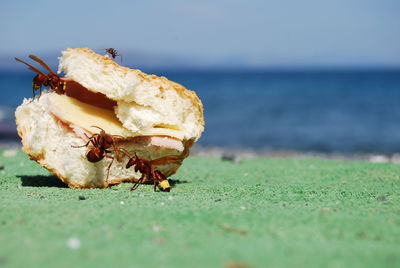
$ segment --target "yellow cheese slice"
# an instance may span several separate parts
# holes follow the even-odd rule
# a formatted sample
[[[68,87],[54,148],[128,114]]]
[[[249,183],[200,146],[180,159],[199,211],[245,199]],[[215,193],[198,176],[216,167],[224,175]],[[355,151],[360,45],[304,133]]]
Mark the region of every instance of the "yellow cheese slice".
[[[93,126],[97,126],[105,130],[108,134],[124,136],[124,137],[145,136],[168,136],[179,139],[183,139],[183,131],[157,126],[153,128],[144,130],[139,133],[135,133],[123,127],[121,122],[117,118],[114,111],[101,108],[88,104],[79,101],[66,95],[52,94],[49,98],[50,111],[63,121],[67,123],[81,127],[91,134],[96,133],[100,130],[91,127]]]
[[[137,134],[136,136],[167,136],[175,138],[183,141],[184,135],[182,131],[166,128],[163,128],[155,127],[153,128],[144,130]]]

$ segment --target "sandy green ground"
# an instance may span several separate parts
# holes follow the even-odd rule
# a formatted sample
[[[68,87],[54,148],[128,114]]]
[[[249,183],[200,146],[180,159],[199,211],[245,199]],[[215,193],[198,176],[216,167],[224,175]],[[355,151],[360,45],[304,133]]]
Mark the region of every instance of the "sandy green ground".
[[[0,157],[0,161],[5,167],[0,173],[0,267],[125,267],[241,267],[282,267],[400,267],[400,165],[356,162],[343,162],[320,159],[249,159],[237,164],[214,158],[193,157],[188,159],[174,179],[182,182],[176,184],[171,193],[154,193],[151,186],[142,186],[135,192],[128,191],[131,184],[124,184],[108,189],[77,190],[66,188],[54,177],[19,151],[16,157]],[[87,200],[78,200],[81,195]]]

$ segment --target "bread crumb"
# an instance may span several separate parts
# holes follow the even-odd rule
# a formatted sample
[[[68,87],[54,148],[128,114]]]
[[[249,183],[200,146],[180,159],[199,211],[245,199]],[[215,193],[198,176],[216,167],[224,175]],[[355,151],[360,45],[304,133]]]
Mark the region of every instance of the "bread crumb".
[[[68,237],[67,243],[66,243],[68,247],[69,248],[75,250],[79,249],[81,244],[80,240],[78,239],[80,238],[74,237],[70,237],[69,239]]]
[[[161,229],[161,227],[157,225],[153,225],[152,228],[154,232],[159,232]]]

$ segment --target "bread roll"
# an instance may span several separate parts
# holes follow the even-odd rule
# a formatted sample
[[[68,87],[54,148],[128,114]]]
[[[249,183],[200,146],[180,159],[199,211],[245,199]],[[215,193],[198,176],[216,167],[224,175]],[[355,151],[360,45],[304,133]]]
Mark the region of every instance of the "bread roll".
[[[34,160],[46,168],[71,187],[78,188],[103,188],[113,184],[128,181],[135,182],[141,176],[140,172],[135,172],[133,167],[126,169],[127,157],[122,157],[121,162],[114,159],[107,178],[107,168],[112,160],[106,157],[95,163],[89,162],[86,155],[93,145],[77,148],[72,147],[86,144],[90,136],[100,132],[95,126],[104,129],[107,134],[120,136],[115,143],[117,148],[122,148],[145,159],[152,160],[167,156],[176,156],[176,160],[158,164],[152,168],[159,170],[167,177],[175,173],[188,153],[191,146],[200,136],[204,129],[203,107],[201,102],[195,93],[163,77],[145,74],[140,71],[120,66],[107,56],[98,55],[86,48],[64,50],[60,59],[59,72],[65,72],[65,80],[72,81],[66,85],[66,95],[59,95],[51,90],[44,91],[39,99],[25,99],[16,111],[17,130],[22,139],[23,150]],[[101,105],[90,92],[96,93],[107,105]],[[78,90],[71,85],[79,84]],[[112,149],[110,155],[116,156]]]

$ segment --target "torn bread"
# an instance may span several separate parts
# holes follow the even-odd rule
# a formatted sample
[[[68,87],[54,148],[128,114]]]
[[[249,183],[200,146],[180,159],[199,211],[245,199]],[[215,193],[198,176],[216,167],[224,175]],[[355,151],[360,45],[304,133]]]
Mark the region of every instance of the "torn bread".
[[[159,170],[167,177],[175,173],[188,153],[191,146],[200,136],[204,129],[203,109],[201,102],[194,92],[164,78],[145,74],[140,71],[119,66],[107,56],[101,56],[86,48],[64,50],[60,59],[59,71],[65,72],[65,77],[68,81],[65,94],[60,95],[50,90],[44,92],[40,98],[35,100],[27,99],[16,110],[17,130],[22,139],[23,149],[31,158],[45,167],[71,187],[78,188],[102,188],[125,181],[137,181],[141,176],[140,172],[135,172],[133,167],[126,169],[127,157],[118,162],[115,158],[107,176],[107,169],[112,159],[105,158],[95,163],[89,162],[85,156],[93,146],[73,148],[86,144],[90,136],[100,131],[92,126],[103,128],[108,134],[121,136],[115,145],[143,158],[150,160],[168,156],[176,156],[176,161],[168,161],[152,167]]]
[[[107,56],[98,55],[88,48],[79,48],[64,50],[60,59],[59,72],[64,72],[67,78],[70,78],[91,91],[101,93],[118,103],[115,109],[115,113],[125,128],[137,133],[155,126],[166,126],[178,129],[182,131],[185,139],[199,138],[204,129],[204,121],[202,104],[195,92],[188,90],[180,84],[170,81],[164,77],[159,77],[155,75],[148,75],[138,70],[130,69],[119,65]]]

